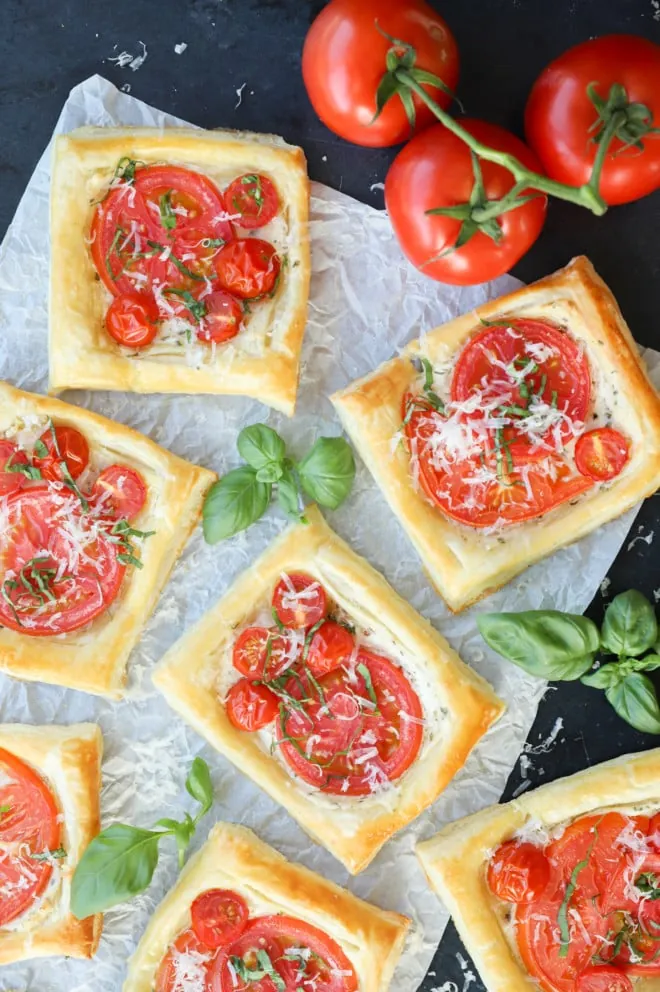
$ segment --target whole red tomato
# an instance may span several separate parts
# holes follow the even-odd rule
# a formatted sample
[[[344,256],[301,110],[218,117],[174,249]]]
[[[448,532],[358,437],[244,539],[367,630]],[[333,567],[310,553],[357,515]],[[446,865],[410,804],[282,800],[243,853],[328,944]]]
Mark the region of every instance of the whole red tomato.
[[[381,31],[414,47],[416,53],[415,66],[441,78],[452,92],[458,82],[459,60],[457,45],[445,21],[423,0],[331,0],[312,24],[305,41],[302,64],[305,86],[316,113],[329,128],[345,139],[364,146],[381,147],[400,143],[410,137],[411,128],[399,95],[393,97],[376,120],[376,93],[386,69],[386,57],[393,44]],[[432,123],[433,113],[414,95],[418,130]],[[427,90],[441,106],[447,107],[452,98],[438,88],[425,84]]]
[[[594,139],[597,132],[598,112],[586,90],[592,83],[599,98],[607,100],[612,84],[623,85],[629,103],[646,106],[653,117],[648,123],[660,127],[660,46],[646,39],[630,35],[609,35],[582,43],[570,49],[548,66],[534,84],[526,107],[525,122],[527,140],[538,155],[547,174],[554,179],[577,187],[589,181],[598,145]],[[624,130],[619,131],[609,147],[601,176],[600,194],[609,205],[633,201],[660,187],[660,134],[651,134],[641,139],[643,147],[625,147],[625,119]],[[627,112],[634,130],[635,115],[640,113],[639,106]]]
[[[475,182],[472,158],[468,146],[439,123],[418,135],[398,154],[387,175],[385,186],[386,207],[400,246],[410,261],[425,274],[441,282],[459,285],[478,284],[495,278],[507,272],[533,244],[542,230],[546,213],[546,199],[542,194],[497,218],[502,233],[498,242],[478,229],[462,246],[452,250],[461,231],[462,221],[451,217],[426,214],[433,208],[455,206],[469,201]],[[460,122],[467,131],[488,146],[513,154],[528,168],[539,171],[539,163],[535,156],[520,139],[499,126],[474,119],[465,119]],[[511,190],[515,180],[503,167],[481,160],[481,167],[485,194],[488,200],[499,200]]]

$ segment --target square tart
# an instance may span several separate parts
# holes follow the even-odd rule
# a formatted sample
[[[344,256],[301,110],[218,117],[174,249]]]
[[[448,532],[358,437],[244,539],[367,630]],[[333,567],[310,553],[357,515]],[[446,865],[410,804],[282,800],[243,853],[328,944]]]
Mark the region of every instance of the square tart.
[[[127,465],[140,473],[148,489],[147,503],[132,523],[137,530],[156,532],[141,544],[142,568],[128,566],[118,595],[108,608],[89,624],[71,632],[49,636],[30,636],[16,630],[0,626],[0,671],[22,680],[52,683],[117,699],[122,697],[126,683],[128,658],[139,639],[142,628],[150,616],[172,568],[198,520],[205,492],[217,476],[209,470],[195,466],[172,454],[137,432],[92,412],[54,399],[25,392],[0,381],[0,439],[23,424],[29,430],[34,425],[46,425],[49,417],[57,426],[72,426],[83,433],[89,444],[92,463],[96,462],[100,468],[116,463]]]
[[[174,887],[155,912],[131,960],[123,992],[151,992],[160,963],[178,934],[190,927],[190,906],[197,896],[210,889],[232,890],[247,902],[251,917],[281,914],[298,919],[322,931],[335,941],[348,959],[358,979],[360,992],[386,992],[410,924],[407,917],[377,908],[304,867],[289,861],[245,827],[221,822],[213,828],[205,845],[191,859]]]
[[[221,600],[167,653],[155,671],[154,682],[176,712],[293,816],[310,836],[325,847],[354,874],[366,867],[384,843],[435,801],[467,759],[470,751],[505,708],[486,682],[464,664],[443,638],[390,587],[383,577],[333,533],[316,507],[306,508],[307,524],[296,524],[287,529],[254,564],[238,578]],[[329,598],[358,629],[361,644],[385,656],[402,669],[419,697],[424,723],[421,747],[411,765],[387,787],[361,796],[331,795],[307,784],[291,772],[275,748],[275,731],[244,732],[231,724],[222,700],[239,675],[231,661],[237,629],[254,623],[260,609],[270,615],[272,591],[284,573],[306,572],[323,586]]]
[[[553,829],[581,817],[616,810],[628,815],[657,811],[660,806],[660,748],[640,754],[626,755],[538,788],[508,803],[490,807],[449,825],[432,838],[417,845],[416,852],[430,884],[451,914],[459,933],[489,992],[526,992],[538,986],[525,967],[512,938],[505,931],[507,905],[491,893],[486,881],[486,870],[491,856],[500,844],[516,836],[522,840],[543,841]],[[641,992],[658,988],[656,979],[633,979],[635,989]]]
[[[0,748],[16,756],[42,778],[51,791],[61,812],[62,833],[61,844],[67,857],[53,861],[53,873],[45,892],[25,914],[0,930],[0,965],[40,957],[58,955],[79,958],[90,958],[96,953],[103,922],[102,914],[78,921],[69,911],[71,883],[76,866],[85,850],[100,828],[101,763],[103,744],[100,728],[93,724],[40,727],[6,724],[0,726]]]
[[[219,130],[207,131],[190,128],[116,128],[84,127],[55,139],[51,197],[51,254],[49,343],[50,391],[55,393],[68,388],[122,390],[143,393],[197,393],[251,396],[291,416],[294,410],[310,280],[310,257],[308,228],[309,186],[304,153],[278,136]],[[203,174],[223,190],[234,178],[254,172],[265,176],[275,184],[280,198],[280,213],[266,227],[245,232],[272,242],[285,260],[272,297],[251,306],[248,323],[233,340],[217,346],[186,344],[185,334],[169,345],[159,339],[137,353],[117,344],[105,329],[105,314],[112,297],[98,275],[90,253],[90,228],[95,205],[105,193],[120,161],[125,156],[142,164],[169,164]]]
[[[410,343],[400,355],[331,397],[345,428],[418,553],[429,578],[452,611],[458,612],[502,586],[530,565],[614,519],[656,490],[660,484],[660,398],[647,376],[634,341],[613,296],[585,257],[579,257],[551,276],[511,294],[489,302]],[[479,321],[496,321],[508,318],[542,319],[570,332],[575,343],[587,356],[591,378],[591,402],[584,425],[587,431],[610,422],[629,439],[629,459],[613,480],[599,483],[576,501],[569,499],[536,518],[494,527],[476,528],[445,515],[424,493],[414,480],[405,441],[395,445],[402,428],[404,394],[419,389],[420,373],[413,363],[425,357],[436,370],[442,367],[450,373],[457,354],[484,327]]]

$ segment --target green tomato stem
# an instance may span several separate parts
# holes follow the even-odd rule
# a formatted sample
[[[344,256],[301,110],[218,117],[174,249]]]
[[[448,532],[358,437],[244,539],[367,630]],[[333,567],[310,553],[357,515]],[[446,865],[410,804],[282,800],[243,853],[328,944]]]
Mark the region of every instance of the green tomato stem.
[[[529,169],[513,155],[486,146],[466,130],[449,114],[442,109],[406,69],[398,68],[394,74],[397,80],[415,92],[445,127],[466,144],[480,158],[501,166],[509,171],[522,189],[534,189],[589,209],[597,216],[604,215],[608,206],[598,192],[600,173],[610,141],[615,129],[610,122],[600,144],[589,183],[576,187],[560,183],[534,171]]]

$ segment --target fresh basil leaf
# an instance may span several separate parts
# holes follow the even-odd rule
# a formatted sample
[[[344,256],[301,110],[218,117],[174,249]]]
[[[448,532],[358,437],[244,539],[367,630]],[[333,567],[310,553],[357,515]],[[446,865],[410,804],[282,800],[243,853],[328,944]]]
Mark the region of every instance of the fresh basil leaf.
[[[621,673],[617,663],[610,663],[603,666],[595,671],[581,677],[581,682],[586,685],[595,688],[602,689],[606,689],[616,684],[625,676]]]
[[[488,645],[500,654],[532,675],[552,680],[574,680],[584,675],[592,665],[595,653],[599,645],[599,636],[597,626],[586,617],[548,610],[515,613],[483,614],[477,617],[479,631]]]
[[[601,644],[604,651],[619,655],[639,656],[653,646],[658,636],[658,627],[653,606],[643,594],[636,590],[630,590],[616,596],[608,606],[604,617],[601,634]]]
[[[158,860],[158,842],[164,834],[159,831],[147,830],[124,824],[113,824],[98,835],[86,849],[76,869],[73,879],[71,893],[71,911],[76,918],[81,919],[106,910],[144,891],[150,885]]]
[[[274,483],[280,480],[284,470],[282,463],[272,462],[256,470],[256,477],[258,482],[267,483]]]
[[[645,733],[660,734],[660,709],[654,685],[647,676],[639,672],[630,674],[618,684],[606,689],[606,697],[620,717],[636,729]]]
[[[205,540],[210,544],[214,544],[245,529],[261,517],[269,504],[272,490],[270,484],[259,482],[256,478],[256,471],[253,467],[245,466],[229,472],[211,487],[205,498],[203,510],[203,528]]]
[[[306,522],[301,510],[301,501],[298,487],[293,469],[289,466],[285,464],[284,470],[282,475],[278,481],[277,490],[277,496],[278,502],[281,508],[288,517],[294,520],[302,522]]]
[[[639,659],[635,659],[635,670],[640,671],[654,671],[660,668],[660,655],[656,653],[653,653]]]
[[[302,487],[311,498],[321,505],[335,510],[350,493],[354,480],[356,468],[352,449],[343,437],[320,437],[298,465],[298,470]]]
[[[210,810],[214,800],[214,792],[209,768],[206,762],[200,757],[196,757],[193,762],[185,784],[187,792],[200,804],[201,809],[196,818],[198,820]]]
[[[262,469],[274,462],[279,464],[283,461],[286,451],[284,441],[275,430],[263,424],[255,424],[240,431],[237,441],[237,447],[240,455],[250,466],[257,470]],[[277,481],[274,479],[263,479],[262,481]]]

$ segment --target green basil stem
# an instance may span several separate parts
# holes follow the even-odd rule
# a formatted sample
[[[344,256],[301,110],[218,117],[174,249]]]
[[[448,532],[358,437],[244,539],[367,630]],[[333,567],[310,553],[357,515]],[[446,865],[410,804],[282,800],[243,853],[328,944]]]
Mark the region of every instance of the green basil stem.
[[[623,118],[618,113],[613,114],[604,131],[598,148],[589,182],[579,187],[574,187],[558,182],[529,169],[513,155],[485,145],[466,130],[449,113],[445,112],[405,68],[398,67],[393,73],[397,81],[414,91],[445,127],[466,144],[480,158],[501,166],[511,173],[519,186],[518,193],[523,189],[534,189],[589,209],[597,216],[602,216],[607,210],[607,204],[599,193],[600,178],[606,155],[612,138]],[[500,200],[497,209],[497,216],[502,212]],[[482,213],[488,213],[488,208],[483,208]],[[513,204],[506,209],[513,209]]]

